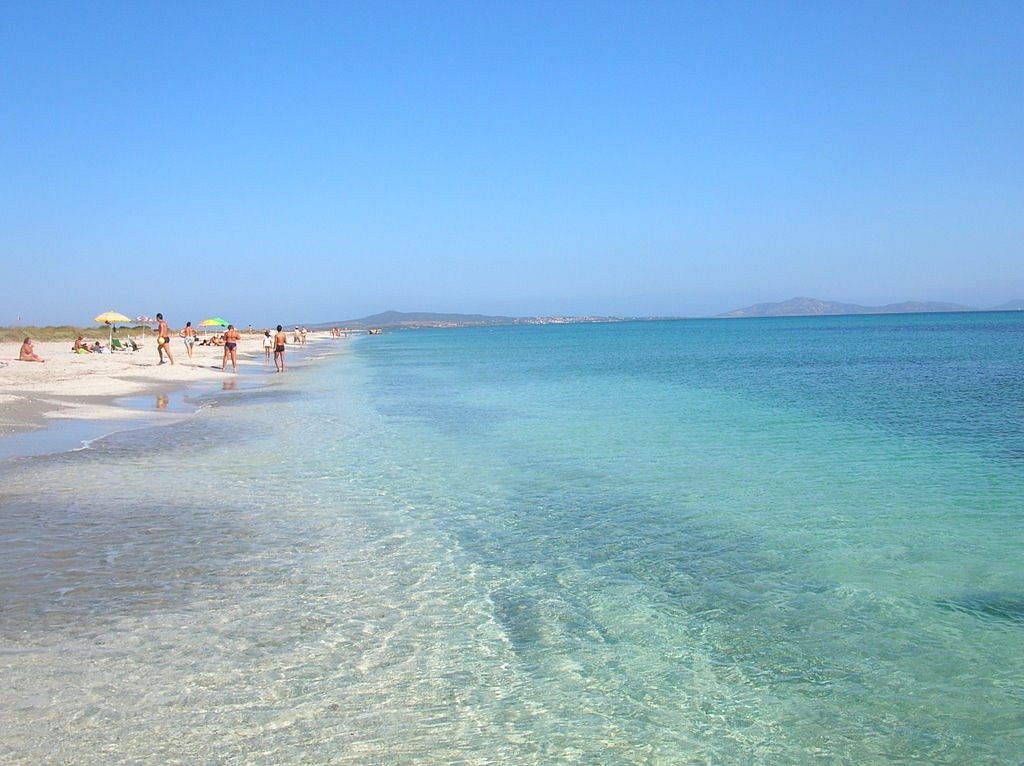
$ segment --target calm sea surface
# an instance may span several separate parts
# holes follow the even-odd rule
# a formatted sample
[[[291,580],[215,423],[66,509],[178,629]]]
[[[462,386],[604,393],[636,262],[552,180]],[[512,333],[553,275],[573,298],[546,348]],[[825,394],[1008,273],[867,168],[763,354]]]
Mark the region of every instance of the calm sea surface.
[[[0,460],[0,761],[9,763],[656,764],[1019,764],[1024,762],[1024,313],[590,324],[401,332],[317,345],[322,358],[261,385],[251,374],[234,391],[190,392],[194,415],[101,438],[82,450]]]

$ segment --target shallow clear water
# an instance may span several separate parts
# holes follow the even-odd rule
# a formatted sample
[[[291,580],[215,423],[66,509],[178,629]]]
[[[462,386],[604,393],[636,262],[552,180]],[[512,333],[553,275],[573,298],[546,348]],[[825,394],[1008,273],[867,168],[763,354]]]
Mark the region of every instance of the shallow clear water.
[[[0,710],[5,729],[0,758],[13,762],[232,763],[1020,763],[1024,739],[1024,314],[1007,313],[541,326],[404,332],[356,339],[314,364],[271,379],[270,386],[210,394],[200,412],[182,423],[115,434],[77,452],[1,461]]]

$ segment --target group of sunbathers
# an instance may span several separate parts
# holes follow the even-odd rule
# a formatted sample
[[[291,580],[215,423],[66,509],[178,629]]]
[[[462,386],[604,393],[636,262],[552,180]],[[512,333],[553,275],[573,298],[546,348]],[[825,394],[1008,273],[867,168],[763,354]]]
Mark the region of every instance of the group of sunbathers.
[[[74,343],[71,350],[75,353],[79,354],[94,353],[110,353],[114,351],[137,351],[141,348],[135,341],[130,338],[124,341],[114,338],[109,347],[98,339],[91,343],[85,340],[83,336],[79,336]]]
[[[72,351],[79,354],[94,353],[108,353],[109,349],[98,339],[91,345],[85,340],[83,336],[79,336],[73,344]]]

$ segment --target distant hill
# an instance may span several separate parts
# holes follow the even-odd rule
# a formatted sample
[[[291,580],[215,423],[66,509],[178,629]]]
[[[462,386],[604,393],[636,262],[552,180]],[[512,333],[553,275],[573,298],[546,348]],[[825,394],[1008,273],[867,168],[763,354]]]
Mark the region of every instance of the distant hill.
[[[762,303],[728,312],[719,316],[732,318],[749,317],[797,316],[868,314],[919,313],[974,311],[978,309],[954,303],[938,302],[907,302],[877,306],[866,306],[828,301],[812,298],[798,297],[786,301],[775,303]],[[1010,310],[1005,307],[991,310]]]
[[[359,329],[370,328],[392,329],[397,328],[447,327],[479,326],[512,324],[517,322],[516,318],[501,316],[491,316],[475,314],[465,314],[422,312],[402,312],[391,310],[358,319],[354,319],[310,325],[311,329],[327,329],[333,327],[343,327]]]
[[[467,314],[431,312],[403,312],[391,310],[361,318],[306,324],[312,330],[324,330],[336,327],[360,330],[379,328],[386,329],[435,328],[535,324],[637,321],[651,321],[680,317],[551,316],[545,317],[513,317],[497,315]],[[907,302],[874,307],[827,301],[813,298],[800,297],[777,303],[762,303],[718,315],[723,318],[793,316],[980,311],[1001,311],[1024,310],[1024,300],[1016,300],[988,309],[978,309],[952,303],[934,302]]]
[[[632,320],[653,321],[654,317],[576,316],[548,316],[514,317],[494,315],[420,312],[401,312],[392,310],[358,319],[353,319],[307,324],[310,329],[323,330],[335,327],[354,329],[399,329],[465,327],[516,325],[598,323],[618,322]]]
[[[1020,311],[1024,310],[1024,299],[1019,300],[1013,300],[990,309],[992,311]]]

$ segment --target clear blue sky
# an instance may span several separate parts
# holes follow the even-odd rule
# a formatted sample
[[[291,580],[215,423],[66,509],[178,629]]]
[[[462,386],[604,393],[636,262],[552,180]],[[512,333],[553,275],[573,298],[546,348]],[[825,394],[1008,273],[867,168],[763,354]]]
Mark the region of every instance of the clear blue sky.
[[[167,315],[173,327],[218,314],[241,325],[341,320],[388,310],[511,314],[706,315],[798,295],[873,305],[904,300],[944,300],[985,307],[1024,297],[1024,2],[599,2],[108,2],[12,2],[4,3],[0,40],[0,248],[6,276],[0,284],[0,324],[84,324],[102,310]]]

